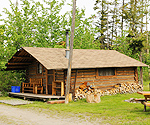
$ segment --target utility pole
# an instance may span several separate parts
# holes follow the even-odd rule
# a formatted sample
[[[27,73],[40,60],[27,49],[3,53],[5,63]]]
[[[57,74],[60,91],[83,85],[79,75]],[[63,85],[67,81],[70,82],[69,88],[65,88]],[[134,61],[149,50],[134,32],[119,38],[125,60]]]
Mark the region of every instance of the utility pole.
[[[65,100],[65,104],[68,104],[69,102],[69,96],[70,86],[71,72],[72,62],[73,48],[74,33],[75,25],[75,19],[76,5],[76,0],[73,0],[73,11],[72,20],[71,33],[70,48],[69,59],[68,64],[67,79],[66,85]]]
[[[18,0],[16,0],[16,7],[18,7]]]
[[[109,50],[109,40],[108,33],[109,35],[108,30],[109,30],[108,27],[108,22],[109,24],[108,19],[108,14],[109,12],[107,12],[107,46],[107,50]],[[109,7],[108,6],[109,6],[107,2],[107,11],[108,11]]]

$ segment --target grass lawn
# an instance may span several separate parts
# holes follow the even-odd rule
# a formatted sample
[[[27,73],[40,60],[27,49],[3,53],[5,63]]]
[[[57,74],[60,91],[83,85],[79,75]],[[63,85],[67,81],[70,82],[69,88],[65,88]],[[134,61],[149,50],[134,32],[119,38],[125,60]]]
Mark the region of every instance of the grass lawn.
[[[17,107],[23,108],[40,109],[46,111],[46,112],[51,111],[51,113],[53,112],[57,112],[61,114],[62,115],[68,115],[68,113],[74,115],[74,114],[84,119],[86,116],[90,119],[89,120],[94,122],[95,120],[97,121],[100,119],[104,124],[106,123],[115,124],[113,125],[120,124],[131,124],[146,125],[150,124],[150,107],[147,107],[147,111],[143,113],[144,107],[141,103],[131,103],[125,102],[123,101],[132,98],[143,98],[145,97],[141,95],[136,93],[132,93],[134,94],[120,94],[109,96],[105,96],[101,97],[101,102],[97,104],[94,103],[92,104],[87,103],[86,100],[81,100],[76,102],[72,102],[66,105],[67,104],[53,104],[53,105],[45,103],[45,102],[36,101],[32,104],[19,106]],[[144,91],[147,91],[149,88],[148,83],[150,82],[145,82],[144,87]],[[9,99],[9,97],[0,97],[0,99]]]

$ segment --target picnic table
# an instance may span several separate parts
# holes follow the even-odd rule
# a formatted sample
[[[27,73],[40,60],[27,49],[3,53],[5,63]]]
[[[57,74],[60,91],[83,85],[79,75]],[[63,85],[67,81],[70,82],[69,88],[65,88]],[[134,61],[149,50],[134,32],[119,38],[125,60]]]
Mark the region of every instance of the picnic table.
[[[150,91],[140,91],[136,93],[144,95],[145,99],[139,99],[140,102],[141,100],[141,102],[144,106],[144,111],[146,111],[146,106],[149,106],[150,108],[150,102],[148,102],[146,101],[150,101]]]

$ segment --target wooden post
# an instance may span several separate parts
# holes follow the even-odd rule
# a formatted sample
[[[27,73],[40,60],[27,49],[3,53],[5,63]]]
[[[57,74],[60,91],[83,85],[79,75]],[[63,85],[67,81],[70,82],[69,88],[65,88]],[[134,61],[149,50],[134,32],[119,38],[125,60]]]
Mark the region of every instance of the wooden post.
[[[46,94],[48,94],[48,71],[45,67],[46,75]]]
[[[140,81],[142,85],[143,88],[143,71],[141,66],[140,69]],[[140,62],[142,62],[142,53],[141,51],[139,56]]]
[[[109,31],[108,26],[108,22],[109,24],[108,19],[108,13],[107,15],[107,48],[109,51],[109,46],[108,33],[108,29]],[[108,3],[107,5],[107,11],[108,9]]]
[[[140,68],[140,80],[143,88],[143,71],[141,66]]]
[[[75,79],[74,85],[73,96],[73,100],[75,100],[75,94],[76,84],[78,72],[78,70],[76,70]]]
[[[138,82],[138,72],[136,67],[135,72],[135,80],[137,84]]]
[[[72,19],[71,34],[70,47],[69,60],[68,65],[67,78],[66,87],[65,100],[65,104],[68,104],[69,102],[69,98],[70,84],[71,72],[72,62],[73,48],[74,33],[75,25],[75,18],[76,4],[76,0],[73,0],[73,12]]]
[[[64,82],[61,82],[61,96],[65,95],[64,94]]]

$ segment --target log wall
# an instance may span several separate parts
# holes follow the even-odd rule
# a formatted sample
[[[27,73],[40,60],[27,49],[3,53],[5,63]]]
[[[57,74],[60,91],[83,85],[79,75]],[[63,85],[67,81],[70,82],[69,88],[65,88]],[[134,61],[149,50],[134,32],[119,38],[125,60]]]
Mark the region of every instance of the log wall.
[[[103,90],[110,88],[119,83],[132,82],[138,82],[137,68],[115,68],[115,75],[113,76],[98,76],[98,69],[78,69],[77,76],[76,74],[76,70],[72,70],[71,81],[71,91],[73,91],[75,82],[76,81],[75,89],[78,89],[80,85],[81,85],[85,82],[89,82],[91,84],[96,88]]]
[[[115,85],[119,83],[124,83],[128,82],[132,83],[134,82],[138,82],[138,77],[137,68],[133,67],[131,68],[115,68],[115,75],[111,76],[98,76],[98,69],[73,69],[71,75],[71,80],[70,91],[73,92],[74,92],[74,89],[78,89],[80,85],[81,85],[85,82],[88,82],[91,83],[89,84],[94,86],[94,88],[104,90],[108,90],[106,89],[111,88]],[[37,66],[38,62],[36,60],[30,65],[26,71],[27,81],[25,82],[29,82],[29,79],[32,78],[42,78],[43,80],[43,84],[46,90],[46,82],[48,82],[48,76],[46,76],[46,68],[45,70],[43,66],[42,74],[38,74],[37,71]],[[67,77],[67,70],[52,70],[53,72],[53,76],[54,76],[53,80],[57,82],[62,82],[66,83]]]
[[[61,82],[64,82],[65,74],[66,71],[62,70],[54,70],[54,74],[55,80],[53,81],[59,82],[57,83],[59,87],[60,85],[61,87]],[[56,95],[61,95],[61,88],[57,88],[56,91]],[[65,86],[64,88],[64,93],[65,91]],[[56,84],[56,86],[57,86],[57,85]]]
[[[44,88],[44,92],[45,94],[46,82],[46,71],[44,67],[42,65],[42,74],[37,73],[37,67],[38,63],[35,59],[32,64],[29,65],[26,71],[26,82],[29,82],[29,79],[32,78],[36,78],[41,79],[42,77],[43,82],[42,80]]]
[[[58,82],[62,82],[63,81],[64,83],[64,79],[65,71],[63,70],[55,70],[55,81]]]

